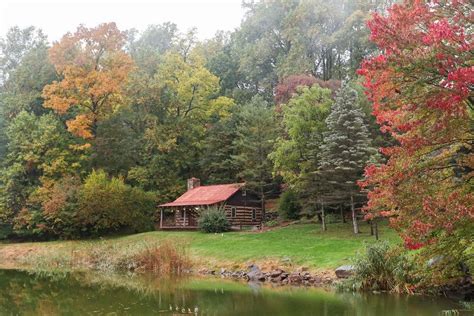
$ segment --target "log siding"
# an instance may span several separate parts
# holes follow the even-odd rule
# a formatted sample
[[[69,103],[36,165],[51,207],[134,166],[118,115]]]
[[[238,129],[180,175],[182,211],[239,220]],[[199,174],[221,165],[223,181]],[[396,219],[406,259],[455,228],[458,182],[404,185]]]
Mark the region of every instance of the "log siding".
[[[260,225],[262,221],[263,215],[261,208],[245,206],[226,205],[224,208],[227,217],[232,227],[233,226],[256,226]],[[235,208],[235,216],[232,216],[232,208]],[[255,218],[252,216],[255,211]]]

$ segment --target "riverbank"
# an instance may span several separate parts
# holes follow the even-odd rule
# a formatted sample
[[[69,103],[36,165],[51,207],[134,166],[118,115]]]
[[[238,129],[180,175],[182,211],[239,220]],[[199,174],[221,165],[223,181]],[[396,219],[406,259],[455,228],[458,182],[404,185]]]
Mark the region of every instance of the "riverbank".
[[[310,280],[320,280],[324,283],[329,279],[335,278],[334,269],[341,265],[347,264],[357,251],[362,250],[367,242],[375,242],[374,236],[370,236],[370,228],[362,225],[360,234],[356,236],[352,233],[350,224],[330,224],[327,232],[322,232],[317,224],[295,224],[284,227],[277,227],[261,232],[248,231],[219,234],[206,234],[199,232],[172,232],[156,231],[126,236],[82,241],[64,241],[17,243],[0,243],[0,267],[13,268],[41,269],[102,270],[122,268],[133,269],[136,261],[144,262],[157,260],[156,253],[171,250],[159,249],[162,244],[175,245],[178,249],[178,253],[169,254],[165,257],[172,257],[171,262],[159,263],[171,266],[184,258],[189,258],[191,262],[185,262],[180,269],[191,270],[195,273],[236,276],[235,272],[248,272],[251,265],[258,266],[263,273],[270,273],[281,270],[289,275],[299,273],[302,277],[302,282]],[[396,244],[400,240],[395,232],[383,224],[380,228],[380,238]],[[157,268],[157,264],[145,266],[149,269]]]

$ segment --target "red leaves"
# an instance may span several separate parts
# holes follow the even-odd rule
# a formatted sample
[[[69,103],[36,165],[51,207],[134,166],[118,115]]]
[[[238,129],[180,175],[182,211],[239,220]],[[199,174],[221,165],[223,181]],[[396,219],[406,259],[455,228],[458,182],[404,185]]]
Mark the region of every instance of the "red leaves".
[[[408,249],[412,250],[416,250],[424,246],[424,243],[418,242],[416,241],[412,238],[408,236],[402,236],[402,237],[404,241],[404,246]]]
[[[341,84],[340,80],[333,80],[333,79],[326,81],[316,78],[310,75],[301,74],[299,75],[291,75],[285,78],[276,86],[275,91],[275,102],[277,105],[288,102],[291,98],[297,91],[298,87],[310,87],[316,84],[323,88],[330,89],[333,93],[340,88]]]
[[[455,168],[469,170],[469,152],[459,148],[472,148],[465,140],[473,138],[467,104],[474,98],[472,87],[474,83],[474,69],[471,52],[474,47],[472,28],[472,10],[468,0],[432,2],[406,0],[403,4],[393,5],[386,17],[375,14],[368,24],[371,31],[371,38],[384,53],[364,61],[358,74],[365,76],[365,85],[369,99],[373,102],[373,112],[382,131],[390,133],[398,141],[399,145],[379,150],[389,158],[383,166],[368,166],[365,171],[365,180],[360,182],[360,186],[369,190],[366,210],[371,218],[376,216],[391,217],[394,227],[401,231],[408,249],[416,249],[435,240],[440,233],[449,234],[463,223],[474,218],[474,196],[468,180],[468,175],[455,177]]]
[[[456,31],[454,29],[446,19],[435,21],[429,25],[429,29],[427,34],[423,38],[423,43],[427,45],[431,45],[440,42],[444,40],[451,40],[455,39],[455,35]],[[461,34],[461,38],[463,37]]]

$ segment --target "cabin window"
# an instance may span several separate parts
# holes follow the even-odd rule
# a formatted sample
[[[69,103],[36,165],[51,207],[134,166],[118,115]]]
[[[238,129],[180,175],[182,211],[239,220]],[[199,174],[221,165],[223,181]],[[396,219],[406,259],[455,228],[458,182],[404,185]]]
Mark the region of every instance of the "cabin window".
[[[231,217],[235,218],[236,216],[236,209],[237,208],[233,207],[231,209]]]
[[[256,218],[256,209],[252,209],[252,219],[255,220]]]

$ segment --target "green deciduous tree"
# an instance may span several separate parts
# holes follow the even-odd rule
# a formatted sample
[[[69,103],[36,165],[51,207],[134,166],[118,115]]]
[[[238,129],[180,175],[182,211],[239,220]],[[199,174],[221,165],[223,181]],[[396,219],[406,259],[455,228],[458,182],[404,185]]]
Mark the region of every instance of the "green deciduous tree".
[[[28,197],[41,183],[42,179],[58,179],[65,175],[73,173],[81,168],[81,156],[69,150],[69,145],[73,144],[62,123],[51,114],[38,117],[31,113],[21,112],[11,123],[7,129],[8,145],[6,158],[3,162],[3,167],[1,172],[0,205],[0,212],[5,220],[14,221],[14,216],[27,206]]]
[[[309,180],[308,176],[313,173],[318,169],[319,151],[323,138],[323,133],[326,129],[326,124],[325,120],[329,112],[330,107],[332,103],[330,90],[321,88],[317,85],[310,88],[306,87],[300,88],[297,94],[285,105],[281,105],[282,113],[282,122],[283,132],[277,140],[271,157],[274,163],[274,171],[279,175],[302,196],[314,200],[315,196],[311,197],[307,189],[311,186],[307,181]]]
[[[280,215],[281,216],[286,219],[294,220],[299,218],[302,207],[299,201],[299,197],[292,189],[284,191],[281,196],[279,201],[278,208]]]
[[[200,52],[192,50],[186,52],[186,56],[173,51],[165,54],[154,76],[140,70],[132,75],[132,82],[129,89],[133,120],[131,126],[142,133],[141,157],[133,167],[128,171],[127,180],[146,189],[158,190],[163,200],[174,198],[184,189],[185,179],[194,176],[201,176],[204,138],[213,121],[227,117],[235,102],[227,97],[219,96],[219,79],[204,67],[204,59]]]
[[[161,63],[163,55],[175,48],[175,43],[178,38],[178,30],[176,24],[168,22],[157,25],[149,25],[140,35],[136,40],[135,37],[136,31],[129,35],[128,39],[130,43],[128,49],[135,63],[141,70],[146,72],[151,75],[155,73],[159,64]]]
[[[42,106],[41,92],[44,86],[56,78],[54,70],[48,59],[48,48],[46,38],[41,32],[32,27],[22,29],[15,27],[10,29],[5,38],[0,38],[0,158],[5,154],[7,140],[5,133],[10,122],[22,111],[32,112],[38,115],[47,112]]]
[[[22,29],[16,26],[9,29],[5,37],[0,39],[0,84],[4,84],[12,73],[21,63],[25,55],[31,50],[36,48],[45,46],[47,39],[42,31],[32,26]]]

